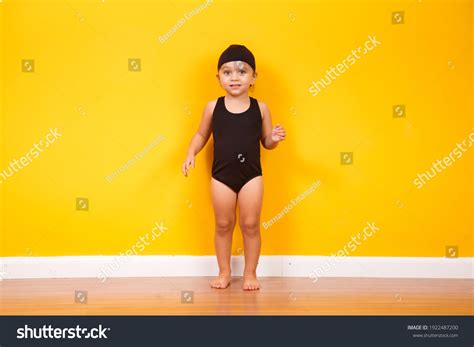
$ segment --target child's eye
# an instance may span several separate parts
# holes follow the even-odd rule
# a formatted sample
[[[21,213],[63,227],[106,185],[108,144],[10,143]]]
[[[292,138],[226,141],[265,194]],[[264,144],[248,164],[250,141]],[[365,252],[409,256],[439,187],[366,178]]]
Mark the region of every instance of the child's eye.
[[[240,70],[241,75],[242,74],[245,74],[247,72],[244,70]]]

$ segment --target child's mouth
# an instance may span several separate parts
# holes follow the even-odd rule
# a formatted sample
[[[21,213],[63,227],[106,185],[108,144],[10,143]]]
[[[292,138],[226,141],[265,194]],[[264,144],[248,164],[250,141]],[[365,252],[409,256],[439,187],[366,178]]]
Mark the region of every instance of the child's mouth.
[[[232,88],[236,88],[240,87],[240,84],[231,84],[230,87]]]

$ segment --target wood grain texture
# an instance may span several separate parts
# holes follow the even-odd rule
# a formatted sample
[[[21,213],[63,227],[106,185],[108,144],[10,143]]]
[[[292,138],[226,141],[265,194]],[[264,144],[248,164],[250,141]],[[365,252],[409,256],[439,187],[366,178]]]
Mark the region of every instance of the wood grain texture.
[[[110,278],[103,283],[94,278],[70,279],[35,279],[5,280],[0,283],[0,315],[473,315],[473,279],[417,279],[357,278],[320,278],[315,284],[308,278],[292,278],[270,277],[260,278],[261,290],[252,292],[242,290],[242,277],[234,277],[229,287],[225,289],[215,289],[210,287],[211,277],[164,277],[160,278]],[[87,291],[87,303],[75,302],[75,290]],[[194,303],[182,303],[182,290],[193,291]]]

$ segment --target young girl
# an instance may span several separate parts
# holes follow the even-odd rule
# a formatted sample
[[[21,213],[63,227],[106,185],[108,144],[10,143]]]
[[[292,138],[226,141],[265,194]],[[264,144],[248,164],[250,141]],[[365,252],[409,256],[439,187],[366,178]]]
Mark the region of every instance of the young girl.
[[[274,149],[279,142],[285,139],[285,130],[278,124],[273,128],[269,109],[264,103],[248,96],[249,87],[253,86],[257,77],[254,55],[243,45],[231,45],[220,56],[217,67],[218,71],[217,78],[227,94],[208,103],[204,110],[197,133],[192,138],[182,170],[186,178],[190,167],[195,168],[195,157],[206,144],[212,131],[214,140],[214,156],[212,168],[211,193],[215,216],[215,246],[220,275],[210,283],[213,288],[226,288],[231,280],[231,269],[230,265],[232,236],[236,220],[236,205],[239,209],[239,224],[243,234],[245,266],[243,276],[243,290],[255,290],[260,288],[256,275],[261,246],[260,229],[260,218],[263,196],[263,182],[260,161],[260,141],[266,149]]]

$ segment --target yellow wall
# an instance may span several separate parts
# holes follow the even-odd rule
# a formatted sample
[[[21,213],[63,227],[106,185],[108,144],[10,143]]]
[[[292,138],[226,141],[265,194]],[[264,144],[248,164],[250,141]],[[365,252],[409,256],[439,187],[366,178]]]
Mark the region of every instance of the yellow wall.
[[[4,48],[3,50],[4,42],[4,25],[3,27],[4,19],[4,11],[0,3],[0,22],[3,25],[0,25],[0,38],[2,38],[0,46],[0,67],[2,67],[0,70],[0,135],[0,160],[3,166],[4,159],[3,146],[4,134],[4,128],[3,124],[4,116],[4,76],[3,72],[4,60],[3,61],[4,53]],[[3,186],[4,185],[0,184],[0,251],[2,255],[5,244],[4,238],[5,236],[5,231],[3,222],[4,220]]]
[[[435,161],[448,155],[472,130],[472,1],[457,1],[214,1],[186,20],[164,43],[159,40],[188,12],[199,7],[204,1],[30,1],[2,0],[0,6],[4,95],[0,120],[2,128],[0,172],[8,167],[11,160],[25,155],[52,127],[63,135],[20,170],[1,183],[2,256],[113,255],[133,248],[137,254],[213,255],[213,215],[209,187],[212,158],[212,139],[198,156],[195,170],[185,179],[180,169],[191,137],[196,130],[205,103],[223,94],[215,78],[217,59],[222,50],[232,43],[246,44],[256,56],[258,78],[253,96],[266,102],[272,111],[274,124],[280,122],[287,130],[287,139],[271,152],[261,148],[265,191],[262,223],[272,218],[314,182],[320,179],[320,186],[271,227],[262,229],[262,254],[329,255],[342,247],[371,221],[381,229],[350,254],[357,256],[445,256],[446,245],[458,246],[460,256],[472,256],[473,148],[418,190],[412,181]],[[365,42],[370,34],[382,43],[362,57],[315,97],[309,91],[311,84]],[[155,240],[139,247],[136,243],[161,222],[166,228]],[[106,178],[150,145],[147,154],[109,182]],[[392,106],[406,104],[406,118],[392,118]],[[340,164],[340,152],[354,152],[353,166]],[[128,71],[128,58],[141,58],[141,72]],[[89,211],[76,211],[76,197],[89,198]],[[405,11],[404,24],[391,24],[392,11]],[[33,73],[22,72],[22,59],[35,59]],[[233,254],[242,252],[242,240],[237,226]]]

